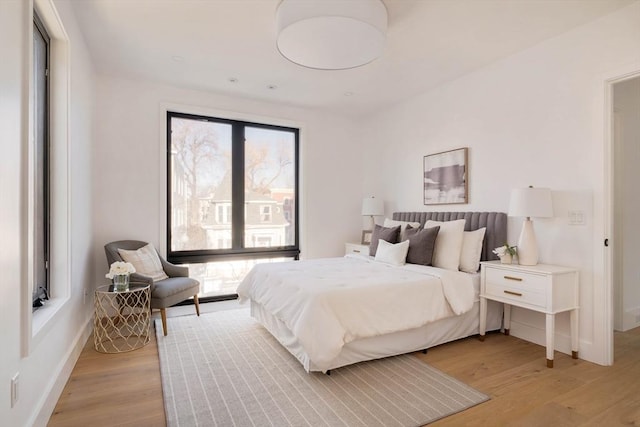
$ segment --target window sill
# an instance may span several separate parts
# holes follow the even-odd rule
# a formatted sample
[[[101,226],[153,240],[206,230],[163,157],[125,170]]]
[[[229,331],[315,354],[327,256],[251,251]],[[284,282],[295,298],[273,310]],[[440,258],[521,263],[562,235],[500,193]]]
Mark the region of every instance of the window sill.
[[[52,327],[54,317],[57,315],[69,300],[69,298],[53,298],[55,299],[48,300],[45,305],[32,313],[31,342],[32,347],[37,345],[46,334]]]

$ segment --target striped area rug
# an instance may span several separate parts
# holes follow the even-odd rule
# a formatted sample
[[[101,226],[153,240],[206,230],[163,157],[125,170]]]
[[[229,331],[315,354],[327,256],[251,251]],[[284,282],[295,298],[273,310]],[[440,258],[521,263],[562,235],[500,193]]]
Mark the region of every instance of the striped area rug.
[[[251,317],[247,309],[205,313],[201,317],[187,316],[168,319],[169,334],[164,338],[160,323],[156,323],[167,426],[364,426],[420,426],[463,410],[490,399],[486,395],[442,373],[410,355],[397,356],[336,369],[329,375],[305,372],[300,363]]]

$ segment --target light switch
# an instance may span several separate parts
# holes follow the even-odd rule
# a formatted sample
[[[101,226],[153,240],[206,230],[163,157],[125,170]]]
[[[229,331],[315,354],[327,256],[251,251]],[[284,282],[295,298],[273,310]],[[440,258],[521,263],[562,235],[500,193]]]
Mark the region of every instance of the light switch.
[[[569,225],[585,225],[586,220],[585,217],[585,212],[580,210],[573,210],[568,212],[569,220]]]

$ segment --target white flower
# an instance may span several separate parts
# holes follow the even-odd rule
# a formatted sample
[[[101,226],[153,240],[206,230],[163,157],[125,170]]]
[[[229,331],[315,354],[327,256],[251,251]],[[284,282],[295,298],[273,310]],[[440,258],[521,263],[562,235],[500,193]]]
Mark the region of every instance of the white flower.
[[[502,246],[497,248],[495,248],[492,252],[500,258],[501,258],[506,254],[507,250],[506,244]]]
[[[113,279],[114,276],[119,275],[126,275],[137,272],[131,263],[119,261],[117,261],[111,264],[109,273],[104,276],[109,279]]]

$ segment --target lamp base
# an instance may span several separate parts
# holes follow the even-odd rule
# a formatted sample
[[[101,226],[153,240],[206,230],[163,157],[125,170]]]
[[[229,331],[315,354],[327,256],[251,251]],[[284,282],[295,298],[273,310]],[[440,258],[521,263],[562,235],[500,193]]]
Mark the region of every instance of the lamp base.
[[[533,227],[533,223],[530,219],[526,219],[523,224],[518,243],[517,251],[519,263],[521,265],[532,266],[538,264],[538,249]]]

